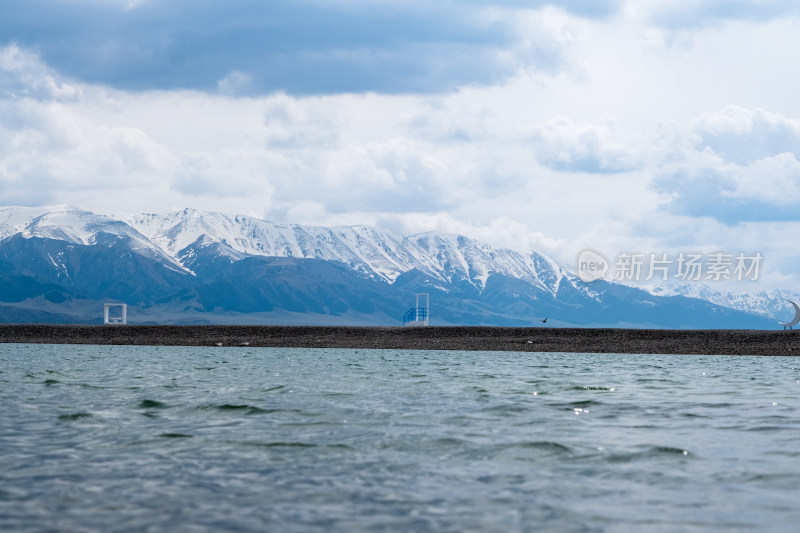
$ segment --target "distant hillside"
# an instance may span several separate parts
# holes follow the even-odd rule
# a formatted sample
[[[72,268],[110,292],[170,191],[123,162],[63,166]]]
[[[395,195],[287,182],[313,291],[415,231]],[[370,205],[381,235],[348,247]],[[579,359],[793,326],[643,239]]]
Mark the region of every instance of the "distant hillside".
[[[0,208],[0,322],[99,322],[104,301],[121,301],[129,304],[129,321],[143,323],[232,323],[400,325],[404,312],[414,304],[414,295],[422,291],[431,295],[431,324],[445,325],[546,326],[610,326],[676,328],[775,328],[772,316],[735,309],[716,301],[676,294],[657,295],[632,287],[604,281],[585,283],[551,259],[539,253],[497,249],[462,235],[429,233],[398,239],[369,226],[321,227],[275,224],[249,217],[185,210],[161,215],[147,214],[114,218],[64,206],[45,208]]]

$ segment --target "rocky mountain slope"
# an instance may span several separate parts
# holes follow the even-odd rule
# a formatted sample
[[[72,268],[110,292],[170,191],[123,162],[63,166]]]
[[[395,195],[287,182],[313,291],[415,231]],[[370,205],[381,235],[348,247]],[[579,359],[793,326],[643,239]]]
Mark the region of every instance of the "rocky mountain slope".
[[[399,239],[369,226],[321,227],[276,224],[246,216],[203,212],[191,209],[168,213],[110,217],[66,206],[34,208],[0,207],[0,322],[98,322],[104,301],[126,301],[131,322],[176,323],[276,323],[400,325],[404,312],[414,304],[414,293],[425,292],[431,294],[431,323],[443,325],[566,326],[618,326],[688,328],[773,328],[772,315],[731,308],[723,302],[677,294],[661,295],[601,280],[586,284],[550,258],[538,253],[498,249],[462,235],[427,233]]]

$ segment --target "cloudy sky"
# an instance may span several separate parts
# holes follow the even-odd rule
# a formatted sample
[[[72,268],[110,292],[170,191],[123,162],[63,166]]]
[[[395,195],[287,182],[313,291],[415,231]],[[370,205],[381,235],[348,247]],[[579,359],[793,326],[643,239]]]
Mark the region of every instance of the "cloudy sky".
[[[269,0],[0,0],[0,205],[69,204],[99,212],[161,212],[186,207],[252,215],[278,222],[313,224],[371,224],[400,236],[430,230],[460,232],[498,246],[541,251],[569,264],[587,245],[610,255],[626,250],[675,254],[684,251],[762,252],[764,284],[800,291],[800,30],[800,4],[792,0],[496,0]]]

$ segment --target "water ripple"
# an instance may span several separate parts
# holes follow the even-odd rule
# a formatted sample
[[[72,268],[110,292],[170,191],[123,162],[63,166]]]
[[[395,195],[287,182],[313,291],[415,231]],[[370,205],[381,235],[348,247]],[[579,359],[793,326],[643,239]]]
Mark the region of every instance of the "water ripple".
[[[793,531],[800,520],[796,499],[800,478],[800,368],[795,359],[768,358],[642,355],[366,350],[13,345],[0,345],[0,450],[0,530],[17,531],[478,531]]]

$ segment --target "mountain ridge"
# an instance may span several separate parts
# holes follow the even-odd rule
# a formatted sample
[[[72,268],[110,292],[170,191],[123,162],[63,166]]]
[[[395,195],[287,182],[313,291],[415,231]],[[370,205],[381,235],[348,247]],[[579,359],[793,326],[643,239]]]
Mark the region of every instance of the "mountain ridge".
[[[358,323],[395,325],[418,292],[432,292],[435,324],[531,325],[550,315],[549,325],[632,325],[640,327],[771,327],[773,316],[755,314],[706,299],[692,298],[682,294],[653,294],[641,289],[602,281],[585,283],[551,258],[534,251],[526,253],[494,247],[463,235],[429,232],[398,238],[366,225],[324,227],[273,223],[252,217],[186,209],[163,214],[101,215],[72,206],[35,207],[0,207],[0,261],[4,266],[3,276],[21,286],[53,285],[72,306],[62,306],[69,320],[86,320],[91,307],[108,298],[125,301],[134,308],[128,317],[139,321],[204,322],[247,321],[258,315],[265,320],[306,316],[317,322],[338,321],[348,317]],[[15,308],[21,317],[54,312],[53,302],[44,305],[33,288],[28,296],[11,302],[0,292],[1,320],[12,322]],[[85,302],[85,311],[78,312],[78,301]]]

